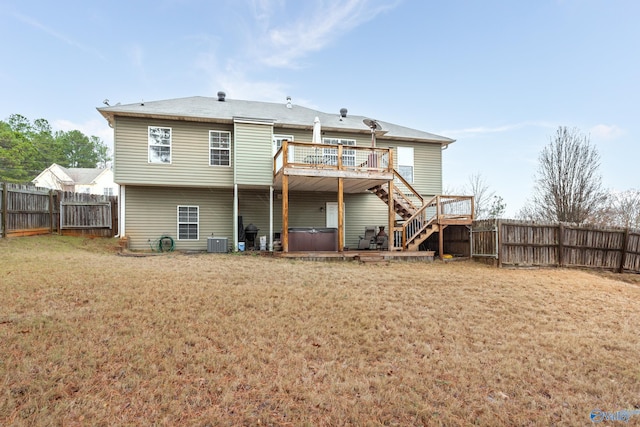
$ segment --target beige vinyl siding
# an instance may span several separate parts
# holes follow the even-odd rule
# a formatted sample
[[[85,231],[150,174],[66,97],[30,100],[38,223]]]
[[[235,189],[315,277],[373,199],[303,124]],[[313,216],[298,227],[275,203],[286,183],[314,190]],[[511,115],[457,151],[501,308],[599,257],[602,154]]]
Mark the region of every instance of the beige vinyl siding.
[[[149,250],[149,238],[152,242],[164,235],[174,238],[176,250],[207,250],[207,240],[212,234],[216,237],[228,237],[231,245],[233,234],[233,212],[232,208],[233,198],[233,193],[231,189],[177,188],[126,186],[125,212],[126,218],[126,233],[132,250]],[[177,205],[186,206],[199,206],[199,240],[177,240]]]
[[[371,146],[371,138],[370,134],[341,132],[329,131],[322,130],[322,138],[335,138],[356,140],[356,146]],[[294,142],[310,143],[312,139],[312,127],[308,130],[300,129],[291,129],[279,127],[274,127],[273,133],[277,135],[292,135],[294,138]]]
[[[345,195],[345,205],[346,216],[345,221],[346,225],[345,232],[345,245],[351,249],[358,249],[359,236],[363,236],[366,227],[376,226],[374,227],[384,226],[388,234],[388,206],[375,195],[368,193],[361,194],[355,194]]]
[[[354,195],[345,195],[345,242],[348,247],[357,248],[358,237],[364,233],[365,226],[378,226],[387,224],[388,209],[386,204],[372,194],[356,194]],[[320,228],[326,226],[326,202],[337,202],[337,194],[331,193],[294,192],[289,195],[289,227],[316,227]],[[244,228],[251,223],[260,229],[259,236],[269,236],[269,190],[240,190],[239,195],[239,213],[243,218]],[[282,200],[274,196],[274,233],[280,233],[282,229]]]
[[[233,127],[228,125],[165,120],[128,118],[117,117],[115,128],[115,150],[117,154],[114,164],[114,179],[118,184],[220,187],[231,187],[233,183],[233,166],[209,166],[209,130],[233,131]],[[172,129],[171,164],[148,163],[148,130],[149,126],[169,127]],[[233,146],[231,152],[231,163],[234,158]]]
[[[414,157],[414,181],[412,185],[423,197],[428,197],[442,193],[442,149],[440,144],[391,141],[378,141],[378,147],[393,147],[394,168],[397,170],[398,162],[397,147],[413,147]]]
[[[414,187],[424,196],[430,196],[437,195],[442,193],[442,147],[438,144],[414,144],[414,179],[415,183]]]
[[[269,242],[269,200],[269,188],[262,190],[239,190],[238,199],[238,215],[242,217],[243,225],[246,228],[249,224],[253,224],[259,229],[258,236],[267,236],[267,242]],[[279,231],[279,225],[277,230],[274,228],[275,231]],[[279,218],[274,218],[274,222]]]
[[[235,129],[236,173],[236,183],[240,185],[271,185],[273,181],[273,145],[272,141],[273,129],[272,124],[259,124],[236,122]]]

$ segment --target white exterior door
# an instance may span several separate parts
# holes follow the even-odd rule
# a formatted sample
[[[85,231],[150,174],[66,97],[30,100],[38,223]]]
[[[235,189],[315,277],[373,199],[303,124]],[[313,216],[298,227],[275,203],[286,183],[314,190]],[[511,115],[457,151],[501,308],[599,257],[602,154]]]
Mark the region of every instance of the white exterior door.
[[[338,202],[327,202],[325,207],[326,219],[326,228],[338,228]],[[345,214],[344,203],[343,204],[343,226],[346,230],[345,218]],[[342,246],[344,246],[344,235],[347,233],[343,233],[343,239]]]

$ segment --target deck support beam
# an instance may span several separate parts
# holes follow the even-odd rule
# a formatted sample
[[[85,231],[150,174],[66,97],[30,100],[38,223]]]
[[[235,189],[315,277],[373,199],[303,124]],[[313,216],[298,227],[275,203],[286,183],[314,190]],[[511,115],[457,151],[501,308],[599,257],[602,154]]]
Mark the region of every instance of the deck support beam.
[[[388,233],[388,251],[394,251],[395,237],[395,215],[396,215],[394,207],[395,207],[394,194],[394,183],[393,179],[388,181]],[[400,248],[404,251],[405,249],[404,247]]]
[[[281,237],[282,245],[282,249],[285,253],[289,251],[288,244],[288,218],[289,214],[288,209],[288,198],[289,194],[288,185],[288,175],[283,174],[282,179],[282,232]]]
[[[343,208],[344,200],[344,178],[338,178],[338,198],[337,202],[338,206],[338,237],[337,235],[338,242],[338,252],[342,253],[344,250],[344,213],[344,206]]]

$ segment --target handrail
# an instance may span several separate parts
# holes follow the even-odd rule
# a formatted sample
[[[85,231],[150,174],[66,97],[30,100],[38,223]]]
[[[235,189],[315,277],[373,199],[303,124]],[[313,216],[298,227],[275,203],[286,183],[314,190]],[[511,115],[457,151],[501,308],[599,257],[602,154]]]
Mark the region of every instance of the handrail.
[[[394,178],[396,178],[413,193],[413,195],[419,199],[422,205],[424,205],[424,199],[420,194],[398,171],[394,168],[393,170],[394,176]]]
[[[448,219],[464,219],[473,220],[473,196],[459,196],[437,195],[430,199],[407,220],[402,225],[402,246],[405,250],[432,222]],[[436,208],[434,212],[428,212],[428,209]]]
[[[315,168],[369,172],[389,172],[393,171],[391,149],[387,148],[370,147],[343,145],[318,144],[316,143],[283,141],[282,146],[274,156],[274,177],[283,167],[296,168]]]

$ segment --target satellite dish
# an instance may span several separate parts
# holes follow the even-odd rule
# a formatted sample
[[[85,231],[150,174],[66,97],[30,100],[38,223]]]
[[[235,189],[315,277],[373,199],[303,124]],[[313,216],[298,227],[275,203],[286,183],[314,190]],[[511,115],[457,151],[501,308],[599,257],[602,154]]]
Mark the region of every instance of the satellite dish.
[[[375,120],[367,118],[363,120],[363,123],[368,126],[371,130],[372,139],[371,144],[372,148],[376,146],[376,143],[375,132],[378,131],[382,130],[382,126]]]
[[[366,119],[363,120],[363,123],[369,127],[372,131],[373,132],[380,130],[382,130],[382,126],[375,120],[366,118]]]

